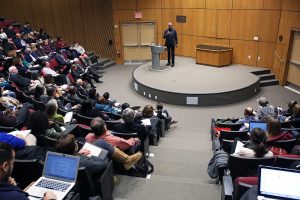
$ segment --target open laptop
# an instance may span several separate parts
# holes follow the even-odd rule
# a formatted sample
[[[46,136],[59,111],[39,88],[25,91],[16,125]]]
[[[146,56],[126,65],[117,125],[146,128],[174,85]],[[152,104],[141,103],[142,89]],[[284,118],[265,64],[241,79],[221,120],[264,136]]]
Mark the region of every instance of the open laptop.
[[[300,171],[296,170],[266,166],[259,166],[259,170],[258,191],[258,200],[281,199],[287,199],[289,200],[300,199]]]
[[[46,191],[51,191],[55,193],[57,197],[57,200],[62,200],[69,192],[72,189],[76,182],[79,163],[80,157],[76,156],[67,155],[48,151],[45,162],[43,171],[43,175],[26,191],[30,196],[42,198]]]
[[[250,121],[249,124],[249,132],[250,132],[255,128],[259,128],[265,131],[267,131],[267,124],[266,122],[254,121]]]

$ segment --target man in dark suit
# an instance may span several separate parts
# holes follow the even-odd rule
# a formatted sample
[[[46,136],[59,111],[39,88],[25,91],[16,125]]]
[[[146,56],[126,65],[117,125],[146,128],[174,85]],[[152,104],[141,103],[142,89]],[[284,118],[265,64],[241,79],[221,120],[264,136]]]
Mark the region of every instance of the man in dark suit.
[[[15,83],[21,90],[26,91],[33,91],[35,88],[38,83],[39,85],[39,81],[35,80],[31,80],[22,76],[18,74],[18,70],[15,66],[11,66],[9,69],[9,80]]]
[[[163,38],[165,39],[165,44],[167,48],[168,52],[168,61],[167,66],[171,65],[171,67],[174,67],[175,61],[175,47],[177,47],[178,43],[177,33],[175,29],[173,27],[172,29],[172,24],[170,21],[168,24],[168,30],[167,28],[164,32]],[[172,55],[172,63],[170,62],[171,58]]]

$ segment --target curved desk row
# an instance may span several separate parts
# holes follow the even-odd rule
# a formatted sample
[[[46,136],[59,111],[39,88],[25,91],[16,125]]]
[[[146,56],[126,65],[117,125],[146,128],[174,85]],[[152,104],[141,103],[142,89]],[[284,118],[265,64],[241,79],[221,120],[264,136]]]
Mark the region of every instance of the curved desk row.
[[[209,45],[197,45],[196,48],[196,62],[197,64],[201,64],[219,67],[226,66],[230,65],[232,62],[232,48],[219,46]]]

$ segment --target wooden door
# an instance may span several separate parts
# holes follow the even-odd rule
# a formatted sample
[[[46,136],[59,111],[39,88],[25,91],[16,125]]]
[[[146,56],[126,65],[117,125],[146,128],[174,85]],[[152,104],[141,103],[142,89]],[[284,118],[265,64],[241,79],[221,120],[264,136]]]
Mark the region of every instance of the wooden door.
[[[124,56],[124,63],[127,64],[139,64],[143,63],[148,62],[151,60],[151,54],[150,45],[157,42],[155,23],[153,22],[127,22],[122,24],[122,36]]]

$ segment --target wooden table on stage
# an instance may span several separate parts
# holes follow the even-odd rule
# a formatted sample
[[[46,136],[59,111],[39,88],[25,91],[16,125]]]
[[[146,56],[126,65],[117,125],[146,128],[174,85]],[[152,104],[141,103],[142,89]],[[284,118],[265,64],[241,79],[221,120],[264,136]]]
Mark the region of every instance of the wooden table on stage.
[[[230,65],[232,62],[232,48],[228,47],[217,46],[213,45],[197,45],[196,48],[196,62],[197,64],[201,64],[219,67],[226,66]]]

